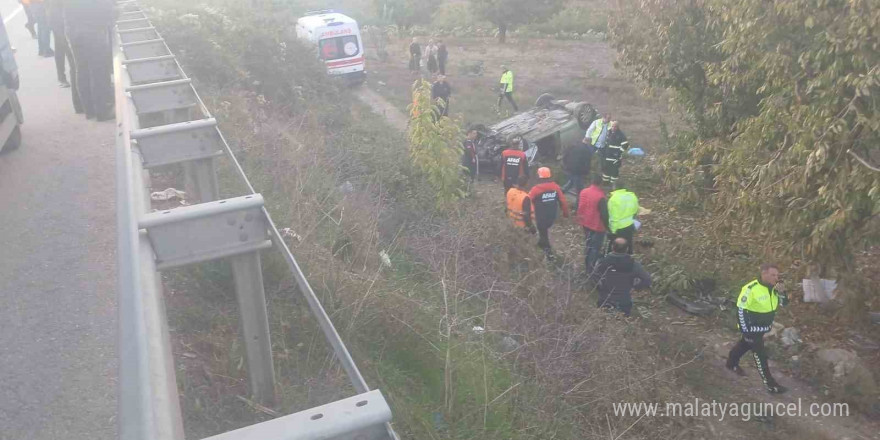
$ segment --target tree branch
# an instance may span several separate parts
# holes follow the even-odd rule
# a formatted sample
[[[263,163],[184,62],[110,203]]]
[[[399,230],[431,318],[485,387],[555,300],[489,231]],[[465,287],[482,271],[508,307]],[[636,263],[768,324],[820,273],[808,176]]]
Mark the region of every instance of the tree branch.
[[[854,152],[848,148],[847,153],[854,157],[856,160],[869,169],[875,172],[880,172],[880,168],[874,166],[869,163],[864,159],[859,156]]]

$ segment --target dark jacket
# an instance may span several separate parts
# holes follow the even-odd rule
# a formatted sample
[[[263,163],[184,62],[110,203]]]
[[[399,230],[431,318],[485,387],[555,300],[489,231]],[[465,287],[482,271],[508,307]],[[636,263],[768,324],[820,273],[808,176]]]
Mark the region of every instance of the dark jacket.
[[[592,150],[590,146],[580,142],[566,150],[563,156],[563,167],[566,172],[579,175],[588,175],[590,172],[590,164],[592,157]]]
[[[447,48],[445,44],[442,44],[438,45],[437,55],[438,61],[443,62],[445,62],[448,58],[448,53]]]
[[[86,30],[104,30],[112,27],[115,17],[113,6],[115,4],[110,0],[63,0],[62,5],[64,12],[64,21],[67,29]]]
[[[567,218],[569,215],[569,209],[563,193],[560,187],[553,181],[540,182],[532,188],[529,193],[532,203],[536,222],[539,229],[549,228],[556,221],[558,209],[562,208],[563,216]]]
[[[450,84],[447,82],[438,82],[433,83],[431,91],[432,93],[432,100],[436,100],[438,98],[442,99],[444,102],[448,102],[452,92]]]
[[[411,56],[414,57],[421,57],[421,49],[419,44],[417,43],[411,43],[409,47],[409,51]]]
[[[611,131],[607,132],[606,142],[606,146],[603,150],[603,158],[606,160],[614,160],[619,162],[623,155],[629,148],[629,143],[624,133],[619,129],[613,132]]]
[[[632,303],[631,292],[634,287],[647,288],[651,287],[651,276],[644,268],[629,255],[611,252],[599,261],[590,276],[590,280],[596,285],[599,295],[598,302],[600,306],[609,305],[630,307]]]

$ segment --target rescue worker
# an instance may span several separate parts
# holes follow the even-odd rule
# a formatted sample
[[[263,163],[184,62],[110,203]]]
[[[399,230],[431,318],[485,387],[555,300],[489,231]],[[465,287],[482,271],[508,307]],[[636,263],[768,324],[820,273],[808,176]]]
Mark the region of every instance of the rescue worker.
[[[537,231],[533,223],[534,214],[532,208],[531,198],[525,188],[527,184],[527,176],[520,176],[517,180],[517,184],[507,192],[507,209],[508,215],[512,220],[515,227],[524,229],[533,234]]]
[[[101,121],[113,119],[114,115],[112,106],[111,77],[112,64],[109,40],[109,32],[113,24],[114,16],[113,4],[111,0],[63,0],[65,30],[73,56],[79,100],[87,118]]]
[[[574,145],[568,148],[563,155],[562,165],[564,170],[568,176],[568,181],[562,188],[563,192],[568,192],[571,190],[575,197],[575,203],[577,203],[578,196],[580,192],[584,187],[584,180],[590,173],[592,154],[592,150],[589,145],[581,142]]]
[[[449,102],[452,91],[451,87],[447,81],[445,75],[438,75],[437,80],[432,85],[431,91],[432,95],[432,103],[438,105],[439,115],[437,116],[448,116]],[[436,103],[437,99],[441,99],[442,104]]]
[[[594,153],[604,148],[610,119],[610,114],[606,113],[600,118],[593,121],[587,130],[583,142],[591,145]]]
[[[619,173],[624,153],[629,149],[629,144],[627,139],[623,132],[619,129],[617,121],[611,121],[606,139],[606,145],[602,150],[602,170],[604,182],[611,185],[612,189],[616,188],[616,182],[619,176]]]
[[[476,147],[478,143],[479,134],[476,129],[470,128],[467,133],[463,145],[462,166],[468,170],[468,176],[471,183],[473,183],[476,177],[478,169],[478,161],[476,151]]]
[[[554,258],[549,238],[549,229],[554,223],[557,217],[558,210],[561,209],[564,217],[569,218],[569,209],[563,193],[561,189],[552,179],[552,174],[550,169],[546,167],[542,167],[537,170],[539,181],[530,191],[529,196],[533,205],[536,226],[539,236],[538,246],[543,250],[548,258],[552,261]]]
[[[630,316],[632,305],[631,293],[633,288],[645,289],[651,287],[651,276],[632,256],[626,253],[627,248],[631,248],[631,244],[626,239],[618,237],[611,242],[611,252],[599,261],[589,277],[596,287],[598,292],[597,308],[614,308],[620,310],[626,316]]]
[[[594,269],[596,263],[603,254],[603,246],[606,233],[609,229],[609,218],[607,197],[602,186],[602,178],[600,174],[594,174],[591,180],[591,185],[580,192],[576,219],[577,223],[583,227],[586,241],[585,256],[585,274],[589,275]]]
[[[638,213],[639,209],[639,204],[637,196],[633,193],[625,189],[618,189],[610,193],[607,204],[609,220],[608,222],[610,235],[609,238],[609,251],[612,242],[617,238],[625,238],[627,242],[626,254],[633,255],[633,237],[636,230],[635,217]]]
[[[514,84],[514,79],[513,72],[509,70],[506,66],[501,66],[502,70],[502,75],[500,80],[499,95],[497,106],[498,110],[500,113],[502,101],[506,98],[514,109],[514,112],[518,112],[518,108],[513,98]]]
[[[409,68],[412,73],[417,73],[420,71],[421,49],[418,39],[414,37],[409,47],[410,59],[409,64]]]
[[[501,178],[504,188],[505,195],[510,188],[517,182],[520,176],[528,176],[528,160],[522,148],[523,144],[522,138],[517,136],[511,142],[511,147],[503,151],[501,157]]]
[[[741,333],[741,339],[730,351],[726,364],[726,368],[741,376],[746,376],[739,364],[740,358],[748,351],[752,351],[755,363],[764,384],[770,394],[780,394],[786,392],[787,388],[777,383],[770,373],[767,361],[767,355],[763,340],[764,334],[771,330],[778,305],[787,305],[788,300],[785,294],[775,288],[779,283],[779,271],[777,265],[764,263],[760,267],[760,278],[752,281],[743,286],[737,300],[737,325]]]

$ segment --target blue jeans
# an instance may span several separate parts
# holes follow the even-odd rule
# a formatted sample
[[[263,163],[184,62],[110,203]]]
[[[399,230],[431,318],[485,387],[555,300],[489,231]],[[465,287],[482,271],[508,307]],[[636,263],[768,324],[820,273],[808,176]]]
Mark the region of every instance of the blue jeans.
[[[597,262],[602,256],[602,252],[605,236],[605,232],[596,232],[584,227],[584,230],[586,238],[585,261],[585,272],[589,275],[593,270]]]
[[[45,6],[41,3],[35,3],[30,6],[36,22],[38,43],[38,51],[39,55],[45,55],[51,52],[50,42],[51,36],[51,30],[49,26],[48,18],[46,13]]]

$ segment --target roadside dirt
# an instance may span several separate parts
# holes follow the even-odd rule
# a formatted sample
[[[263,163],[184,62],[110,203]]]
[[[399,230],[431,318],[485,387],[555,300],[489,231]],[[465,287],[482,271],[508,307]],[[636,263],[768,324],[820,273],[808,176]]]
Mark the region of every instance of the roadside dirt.
[[[470,119],[502,116],[484,108],[493,104],[494,71],[481,76],[455,77],[457,59],[462,65],[477,58],[485,58],[487,66],[509,61],[519,73],[521,96],[540,90],[559,93],[559,97],[571,98],[575,90],[600,109],[608,108],[623,120],[624,128],[637,145],[659,136],[659,116],[668,114],[661,105],[641,97],[635,87],[621,78],[613,68],[613,50],[603,43],[545,41],[517,42],[501,47],[492,47],[490,42],[471,39],[449,41],[452,63],[450,82],[459,88],[452,105],[462,109],[452,111],[466,122]],[[807,405],[826,401],[822,391],[788,374],[778,363],[781,359],[771,359],[771,369],[779,381],[789,387],[790,392],[782,396],[770,396],[764,391],[758,374],[747,357],[741,361],[749,376],[741,379],[723,369],[724,358],[738,334],[732,329],[732,318],[721,312],[707,319],[688,315],[659,297],[644,293],[634,298],[642,317],[633,319],[633,324],[643,328],[646,336],[670,347],[670,358],[687,360],[696,353],[696,360],[673,372],[688,385],[680,394],[706,402],[757,402]],[[880,439],[880,424],[851,411],[850,417],[783,417],[754,419],[750,422],[728,418],[696,417],[697,425],[707,438],[749,438]],[[359,98],[399,130],[405,130],[407,118],[402,111],[408,102],[409,87],[416,76],[407,71],[404,41],[388,46],[393,55],[387,64],[374,64],[369,83],[356,92]],[[557,225],[552,235],[555,247],[569,262],[582,259],[582,232],[568,220]],[[490,210],[497,205],[498,185],[490,177],[477,183],[472,195]],[[643,201],[653,208],[668,208],[664,202],[647,194]],[[597,59],[583,75],[570,76],[562,72],[584,72],[583,59]],[[679,218],[681,224],[693,225],[693,218]],[[636,162],[631,166],[629,172],[649,164]],[[643,233],[657,235],[647,228]],[[530,103],[524,102],[519,106],[527,108]],[[462,116],[470,108],[474,113]]]

